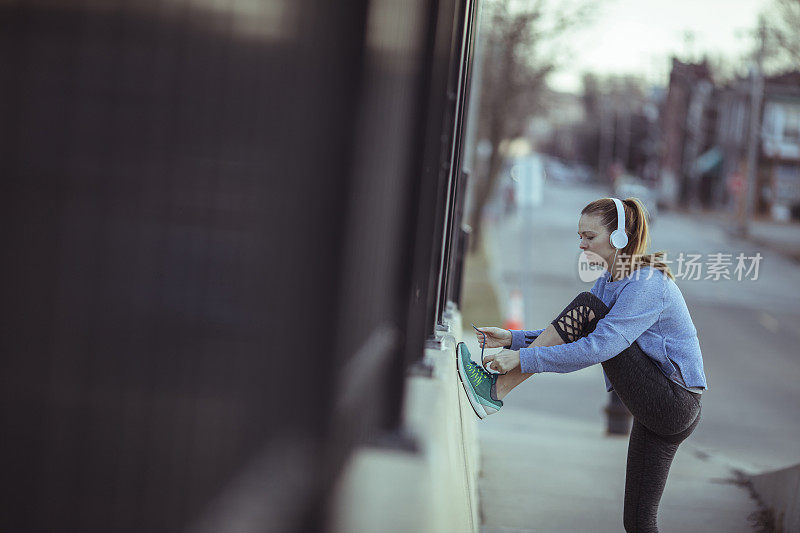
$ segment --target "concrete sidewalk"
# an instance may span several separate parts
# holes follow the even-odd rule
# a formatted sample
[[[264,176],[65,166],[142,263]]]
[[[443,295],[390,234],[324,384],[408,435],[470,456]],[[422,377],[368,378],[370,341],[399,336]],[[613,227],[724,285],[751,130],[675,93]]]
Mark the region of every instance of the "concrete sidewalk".
[[[600,420],[595,424],[551,416],[546,413],[514,408],[512,401],[504,409],[478,424],[483,459],[479,485],[483,532],[619,532],[624,530],[622,521],[627,445],[627,437],[605,437]],[[729,533],[753,531],[747,517],[758,510],[747,492],[732,482],[729,469],[696,451],[688,442],[683,443],[674,461],[659,511],[659,526],[663,532],[695,531]]]
[[[749,224],[749,234],[746,240],[757,246],[771,250],[800,263],[800,222],[779,222],[766,218],[753,219]],[[722,229],[728,234],[728,238],[733,241],[742,239],[734,234],[735,226],[732,215],[724,211],[689,211],[681,212],[689,217],[701,220],[705,223],[710,223]]]
[[[595,383],[597,400],[590,409],[597,411],[597,418],[590,422],[584,417],[573,417],[549,413],[546,408],[531,408],[531,400],[539,401],[559,395],[568,396],[572,394],[564,385],[563,376],[542,374],[532,377],[506,398],[506,404],[500,412],[478,422],[481,456],[479,487],[481,531],[485,533],[516,532],[619,532],[624,530],[622,520],[628,438],[604,435],[604,419],[600,408],[606,395],[602,388],[602,373],[597,365],[573,374],[583,387]],[[693,445],[690,438],[681,445],[672,466],[659,512],[659,525],[663,532],[695,531],[729,533],[753,531],[748,517],[758,512],[758,507],[744,488],[735,483],[732,469]],[[479,360],[480,349],[465,330],[464,336],[475,361]]]
[[[769,248],[795,261],[800,262],[800,223],[780,223],[769,221],[753,221],[750,225],[749,229],[750,233],[748,239],[755,244]]]

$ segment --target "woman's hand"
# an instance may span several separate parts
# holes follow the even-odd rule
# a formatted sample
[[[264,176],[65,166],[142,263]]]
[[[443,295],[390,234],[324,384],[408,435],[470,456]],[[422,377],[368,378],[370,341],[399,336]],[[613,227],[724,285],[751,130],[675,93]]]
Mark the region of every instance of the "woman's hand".
[[[505,373],[520,366],[520,359],[519,352],[505,349],[496,354],[483,356],[483,365],[486,369],[501,373]]]
[[[504,347],[510,345],[512,341],[512,336],[510,331],[496,327],[480,327],[478,331],[485,333],[486,346],[484,346],[484,336],[476,330],[476,336],[478,340],[479,346],[486,348]]]

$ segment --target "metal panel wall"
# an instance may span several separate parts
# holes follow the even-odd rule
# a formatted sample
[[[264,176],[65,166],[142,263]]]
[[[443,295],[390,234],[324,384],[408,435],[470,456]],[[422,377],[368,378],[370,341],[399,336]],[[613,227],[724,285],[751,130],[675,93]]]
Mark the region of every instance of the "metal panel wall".
[[[312,499],[319,486],[334,388],[331,378],[339,362],[326,351],[335,333],[345,229],[342,207],[349,195],[351,150],[360,76],[366,3],[164,1],[0,3],[0,139],[5,255],[2,381],[2,531],[178,531],[201,517],[251,463],[263,457],[260,520],[287,530],[301,530],[318,521]]]
[[[450,202],[459,152],[453,150],[454,137],[465,127],[456,111],[459,93],[460,64],[462,57],[464,29],[476,2],[441,0],[429,19],[436,22],[429,34],[431,52],[425,70],[429,97],[423,110],[425,119],[425,135],[419,138],[420,172],[421,181],[417,193],[419,214],[415,234],[411,298],[407,336],[409,343],[406,360],[411,363],[422,350],[423,340],[433,338],[434,328],[441,319],[440,308],[443,304],[448,264],[446,260],[447,229],[451,224],[453,210],[448,208]],[[466,61],[471,62],[471,56]]]
[[[397,435],[406,369],[421,356],[424,340],[432,334],[452,263],[447,240],[458,225],[456,204],[460,143],[470,46],[465,46],[474,1],[443,0],[327,2],[306,0],[251,2],[196,0],[88,2],[66,0],[0,4],[0,172],[3,178],[4,297],[0,466],[4,474],[0,531],[221,531],[234,522],[249,530],[302,531],[319,529],[329,489],[349,451],[362,442],[403,442]]]

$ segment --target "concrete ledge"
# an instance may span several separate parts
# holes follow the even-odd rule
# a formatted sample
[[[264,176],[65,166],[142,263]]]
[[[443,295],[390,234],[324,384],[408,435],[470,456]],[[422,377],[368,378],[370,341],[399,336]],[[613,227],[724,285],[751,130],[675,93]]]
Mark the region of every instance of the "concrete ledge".
[[[441,349],[425,349],[425,362],[432,367],[432,377],[414,376],[407,377],[403,410],[403,430],[417,440],[418,453],[392,449],[362,448],[354,453],[345,469],[333,499],[328,530],[335,533],[414,532],[477,532],[479,528],[477,483],[479,454],[476,417],[457,377],[455,347],[461,336],[461,317],[457,314],[449,321],[450,332],[443,335]]]
[[[765,506],[771,509],[774,514],[776,532],[793,532],[800,531],[800,464],[775,471],[749,476],[752,486]]]
[[[430,496],[431,478],[429,469],[423,458],[413,454],[374,448],[363,448],[354,453],[345,470],[335,494],[328,526],[329,532],[346,533],[432,531],[433,503]]]

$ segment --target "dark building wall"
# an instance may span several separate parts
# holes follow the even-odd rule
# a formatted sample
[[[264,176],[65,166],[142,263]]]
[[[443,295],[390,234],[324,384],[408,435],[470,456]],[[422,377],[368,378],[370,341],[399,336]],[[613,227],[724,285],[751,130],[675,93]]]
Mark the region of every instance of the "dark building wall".
[[[406,371],[418,358],[444,307],[457,242],[461,136],[476,2],[445,1],[328,3],[300,0],[284,2],[5,3],[0,6],[0,173],[3,177],[4,295],[0,466],[4,473],[2,531],[179,531],[194,523],[225,523],[226,511],[214,502],[241,482],[249,493],[236,501],[259,502],[250,518],[274,531],[319,530],[327,494],[351,448],[366,442],[407,446],[397,434]]]

